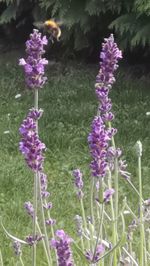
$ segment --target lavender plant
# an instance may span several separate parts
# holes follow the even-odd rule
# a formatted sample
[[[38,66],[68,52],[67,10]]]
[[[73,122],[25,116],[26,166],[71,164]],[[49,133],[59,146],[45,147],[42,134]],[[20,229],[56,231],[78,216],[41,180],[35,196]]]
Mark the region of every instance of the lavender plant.
[[[150,244],[149,246],[150,232],[148,225],[150,218],[149,208],[150,204],[150,199],[143,200],[142,191],[141,161],[142,153],[142,145],[139,140],[136,145],[138,161],[139,189],[135,188],[131,180],[131,175],[127,170],[127,162],[121,159],[122,152],[120,148],[116,147],[114,137],[117,133],[117,129],[111,126],[115,116],[112,111],[112,103],[109,95],[115,80],[114,74],[118,67],[118,60],[122,59],[122,54],[114,40],[113,34],[104,41],[100,55],[100,69],[96,79],[95,88],[98,101],[98,107],[97,114],[94,118],[91,127],[91,131],[88,137],[88,142],[92,160],[90,164],[91,177],[90,196],[90,211],[86,213],[83,175],[79,168],[73,171],[75,189],[81,208],[81,212],[75,216],[76,229],[78,238],[74,240],[62,229],[53,230],[57,221],[51,217],[52,202],[49,201],[50,194],[47,189],[48,184],[47,180],[47,176],[44,172],[44,163],[46,147],[39,137],[38,122],[44,112],[38,106],[38,91],[42,89],[47,79],[45,76],[45,66],[49,63],[46,59],[42,57],[44,53],[44,46],[48,43],[46,36],[42,36],[38,30],[34,30],[26,44],[27,59],[20,59],[19,64],[24,68],[26,86],[34,93],[34,106],[29,111],[27,116],[23,121],[19,130],[21,137],[19,148],[34,176],[33,188],[33,203],[27,200],[23,205],[27,213],[32,220],[33,226],[31,233],[23,240],[8,233],[2,222],[2,226],[5,232],[13,241],[13,247],[15,255],[19,258],[21,265],[24,265],[22,245],[32,247],[32,265],[37,266],[37,252],[38,243],[42,242],[46,261],[49,266],[57,265],[62,266],[84,265],[101,266],[133,265],[148,266],[150,263]],[[138,215],[131,209],[125,197],[123,204],[119,204],[119,179],[121,175],[124,178],[125,182],[130,185],[139,198]],[[134,248],[134,235],[140,235],[139,257]],[[127,213],[130,217],[131,221],[125,230],[125,222]],[[77,255],[73,259],[72,246]],[[0,252],[0,260],[3,261],[2,257]]]

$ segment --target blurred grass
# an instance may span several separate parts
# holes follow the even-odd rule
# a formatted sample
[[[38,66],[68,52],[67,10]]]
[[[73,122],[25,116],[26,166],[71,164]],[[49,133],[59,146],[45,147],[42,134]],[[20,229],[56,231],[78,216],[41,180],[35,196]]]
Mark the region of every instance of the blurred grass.
[[[87,138],[90,128],[91,121],[96,113],[97,107],[97,103],[94,91],[94,87],[95,77],[98,71],[98,66],[73,63],[58,63],[50,66],[47,70],[48,84],[39,92],[39,106],[45,110],[42,118],[39,123],[40,132],[40,136],[47,147],[45,166],[45,171],[48,175],[49,181],[49,189],[54,207],[52,211],[52,216],[57,219],[57,228],[64,228],[71,236],[75,235],[74,216],[80,212],[78,202],[76,198],[73,186],[73,181],[71,173],[74,168],[81,168],[84,173],[84,179],[87,187],[89,183],[89,171],[88,167],[90,159],[87,142]],[[22,238],[31,233],[31,223],[30,219],[26,214],[23,207],[24,202],[32,199],[33,174],[27,168],[21,155],[18,150],[18,143],[20,138],[18,133],[18,129],[22,121],[33,104],[33,92],[25,89],[22,71],[17,64],[18,52],[15,54],[6,54],[0,61],[0,144],[0,179],[1,183],[0,190],[0,210],[4,225],[10,233]],[[143,188],[145,199],[149,194],[150,152],[149,154],[150,141],[149,137],[150,121],[150,117],[146,116],[146,112],[150,111],[149,103],[150,99],[149,80],[144,76],[138,79],[130,75],[130,70],[121,68],[117,75],[117,81],[114,86],[111,93],[113,104],[113,109],[116,115],[115,125],[118,129],[118,133],[116,137],[117,146],[122,148],[124,152],[124,158],[126,158],[129,166],[128,170],[133,173],[132,179],[136,186],[138,186],[138,181],[136,175],[136,159],[133,148],[136,141],[140,139],[143,144]],[[0,234],[2,254],[5,259],[5,265],[16,265],[13,259],[13,254],[10,241],[5,235],[0,227]],[[138,198],[134,194],[131,188],[121,179],[120,182],[120,191],[121,199],[126,195],[131,202],[133,207]],[[85,195],[87,202],[86,207],[88,210],[88,202],[89,198],[87,189]],[[20,98],[16,99],[15,94],[21,94]],[[31,251],[24,248],[25,254]],[[25,265],[30,265],[30,261],[27,260]],[[3,134],[9,129],[10,134]],[[42,250],[40,250],[39,257],[42,257]],[[45,265],[44,261],[40,266]]]

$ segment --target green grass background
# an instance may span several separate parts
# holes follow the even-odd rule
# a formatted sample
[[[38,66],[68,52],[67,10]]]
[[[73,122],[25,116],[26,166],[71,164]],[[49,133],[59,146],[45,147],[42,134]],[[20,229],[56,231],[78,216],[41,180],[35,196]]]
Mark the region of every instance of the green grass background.
[[[95,96],[94,87],[95,77],[98,71],[98,66],[68,62],[66,63],[57,63],[48,67],[47,71],[48,83],[39,93],[39,107],[45,110],[42,118],[39,123],[40,137],[47,147],[45,163],[45,172],[47,173],[49,182],[50,199],[53,203],[52,215],[57,221],[57,228],[64,228],[71,236],[75,236],[74,216],[80,213],[79,205],[75,195],[73,183],[72,170],[80,167],[84,174],[85,185],[87,189],[85,193],[86,205],[86,210],[88,215],[89,187],[89,182],[90,178],[89,167],[90,158],[87,141],[87,137],[90,130],[90,125],[97,109],[97,101]],[[30,170],[27,169],[23,158],[18,149],[19,136],[18,129],[22,121],[25,117],[28,111],[33,105],[33,92],[25,88],[22,70],[18,65],[18,58],[23,56],[17,52],[5,54],[0,58],[0,166],[0,215],[7,230],[18,237],[22,238],[31,233],[31,220],[26,214],[23,206],[25,201],[32,200],[33,184],[33,176]],[[140,139],[143,144],[143,157],[142,162],[143,184],[144,198],[149,197],[150,152],[150,117],[146,116],[146,112],[150,111],[150,90],[148,77],[142,76],[139,79],[131,75],[130,68],[122,67],[118,71],[116,77],[117,81],[114,86],[111,92],[111,96],[113,103],[113,109],[116,116],[114,126],[118,128],[118,133],[116,137],[117,146],[123,150],[123,157],[128,161],[128,169],[132,174],[132,181],[138,188],[138,182],[136,174],[136,158],[133,147],[136,141]],[[16,261],[13,257],[13,252],[11,246],[11,242],[0,227],[0,244],[4,260],[4,265],[16,265]],[[120,179],[120,203],[126,194],[133,207],[137,203],[138,199],[130,187],[126,184],[124,180]],[[30,259],[25,259],[25,265],[31,265]],[[30,249],[24,248],[24,253],[28,256]],[[42,252],[41,248],[38,253],[38,258],[42,257]],[[21,98],[15,99],[15,95],[21,93]],[[5,130],[10,130],[10,134],[4,134]],[[38,265],[47,265],[44,261]]]

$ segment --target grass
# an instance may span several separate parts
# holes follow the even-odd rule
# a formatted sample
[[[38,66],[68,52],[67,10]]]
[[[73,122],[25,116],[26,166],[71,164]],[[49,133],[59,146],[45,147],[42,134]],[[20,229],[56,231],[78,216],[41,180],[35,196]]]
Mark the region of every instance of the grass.
[[[54,207],[52,211],[52,216],[57,219],[57,227],[65,229],[71,236],[75,236],[74,216],[80,212],[78,202],[76,198],[73,186],[73,179],[71,173],[74,168],[81,168],[84,173],[84,178],[87,188],[89,183],[89,171],[88,166],[90,159],[87,142],[87,138],[90,128],[91,121],[96,113],[97,103],[94,91],[94,87],[95,77],[98,71],[98,67],[93,65],[87,66],[83,64],[73,63],[60,63],[49,67],[47,71],[48,81],[47,85],[40,92],[39,106],[44,109],[44,115],[39,123],[40,131],[40,136],[47,147],[45,166],[45,171],[48,175],[49,181],[49,189]],[[18,53],[4,55],[0,62],[0,141],[1,145],[0,150],[0,178],[1,182],[0,191],[0,210],[4,225],[10,233],[22,238],[31,233],[31,223],[30,219],[26,214],[23,207],[24,202],[32,199],[33,175],[27,168],[21,155],[18,150],[19,135],[18,129],[22,121],[33,104],[33,93],[25,89],[22,72],[17,63],[18,57],[23,56]],[[132,181],[138,187],[138,180],[136,176],[136,158],[133,147],[136,141],[140,139],[143,144],[143,188],[145,199],[149,194],[150,152],[149,154],[150,141],[149,137],[150,119],[145,113],[149,111],[149,102],[150,94],[148,82],[148,78],[143,77],[139,79],[132,77],[127,69],[120,69],[117,75],[117,81],[111,93],[113,104],[113,108],[116,115],[115,125],[118,129],[118,133],[116,137],[117,146],[122,148],[124,152],[124,158],[128,160],[129,169],[132,173]],[[10,241],[6,236],[1,227],[0,232],[0,244],[4,260],[4,265],[16,265],[14,260]],[[133,207],[137,202],[137,198],[130,187],[120,178],[120,200],[126,195]],[[14,96],[20,92],[21,97],[17,99]],[[29,254],[30,250],[24,249],[25,254]],[[88,203],[88,189],[85,195]],[[30,261],[27,259],[25,265],[30,265]],[[3,134],[9,129],[10,134]],[[42,250],[40,250],[39,257],[42,257]],[[46,265],[43,260],[43,264],[38,264],[39,266]]]

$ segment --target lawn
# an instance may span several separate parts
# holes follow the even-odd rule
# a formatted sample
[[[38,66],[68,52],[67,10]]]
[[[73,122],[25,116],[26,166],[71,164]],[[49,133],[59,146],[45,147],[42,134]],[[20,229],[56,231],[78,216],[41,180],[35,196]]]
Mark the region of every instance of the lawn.
[[[57,219],[57,228],[64,228],[71,236],[75,236],[74,216],[80,212],[79,205],[75,195],[73,183],[72,170],[80,167],[84,174],[84,179],[87,190],[85,194],[87,205],[87,215],[88,213],[88,188],[90,177],[88,165],[90,161],[90,157],[88,149],[87,138],[90,129],[90,125],[97,109],[97,103],[94,91],[94,87],[95,77],[98,71],[98,65],[87,65],[73,62],[50,64],[47,70],[48,84],[39,92],[39,107],[45,110],[42,118],[39,123],[40,136],[47,147],[45,163],[45,171],[48,175],[49,183],[49,190],[51,193],[51,200],[53,204],[52,216]],[[4,225],[10,233],[22,238],[31,233],[31,220],[26,214],[23,206],[25,201],[32,200],[33,175],[27,168],[23,158],[18,149],[18,144],[20,137],[18,131],[20,124],[33,104],[33,93],[25,88],[22,71],[17,64],[18,58],[22,57],[21,52],[15,52],[1,55],[0,66],[0,148],[0,178],[1,182],[0,191],[0,205],[1,215]],[[118,129],[118,133],[116,137],[117,146],[123,150],[124,157],[128,163],[128,169],[132,174],[132,181],[138,187],[138,181],[136,175],[136,158],[134,150],[135,142],[140,139],[143,144],[143,189],[145,198],[149,197],[150,149],[149,128],[150,130],[150,116],[146,116],[146,112],[150,111],[149,107],[150,95],[148,77],[143,76],[138,78],[131,74],[130,68],[125,67],[121,67],[117,73],[117,81],[114,86],[111,93],[113,104],[113,109],[116,116],[115,125]],[[0,227],[0,243],[4,260],[4,265],[16,265],[13,259],[13,253],[10,241],[6,236]],[[131,202],[133,207],[138,198],[124,180],[120,179],[120,203],[125,195]],[[16,94],[21,94],[21,98],[15,98]],[[25,254],[31,251],[24,248]],[[24,265],[30,265],[28,259]],[[42,256],[41,249],[38,256]],[[40,266],[45,265],[44,261]]]

